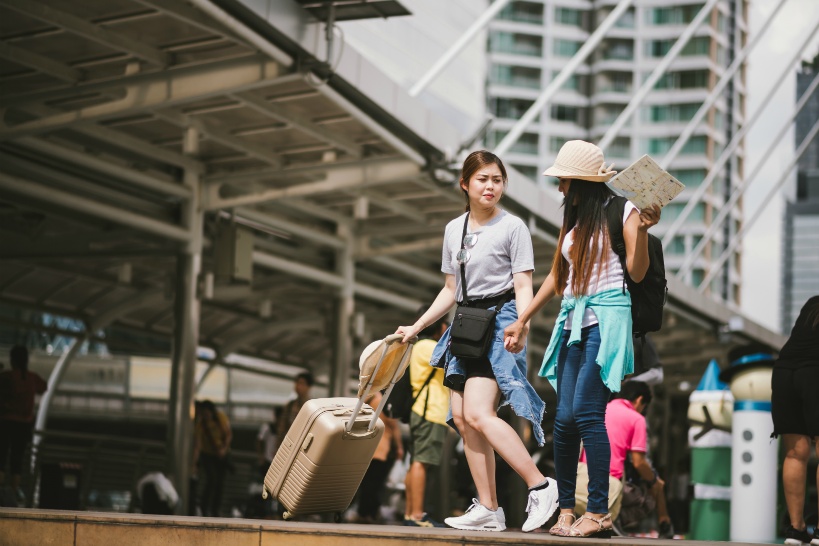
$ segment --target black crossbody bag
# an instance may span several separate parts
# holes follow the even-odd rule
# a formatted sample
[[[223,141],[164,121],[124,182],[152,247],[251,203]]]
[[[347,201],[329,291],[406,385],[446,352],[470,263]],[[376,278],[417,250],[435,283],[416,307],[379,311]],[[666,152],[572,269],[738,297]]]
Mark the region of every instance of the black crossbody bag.
[[[467,296],[465,269],[465,261],[461,261],[460,267],[463,301],[457,308],[453,322],[450,330],[451,340],[450,350],[452,355],[459,358],[474,359],[486,356],[493,336],[497,310],[503,302],[499,303],[492,309],[485,309],[471,306]],[[464,239],[466,235],[469,216],[468,212],[464,222],[461,246],[461,250],[465,249]]]

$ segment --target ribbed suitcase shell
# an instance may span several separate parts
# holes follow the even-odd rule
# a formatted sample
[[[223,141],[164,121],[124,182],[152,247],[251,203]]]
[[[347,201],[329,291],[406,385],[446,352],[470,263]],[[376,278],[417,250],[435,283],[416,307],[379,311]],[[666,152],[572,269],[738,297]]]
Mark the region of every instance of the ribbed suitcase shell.
[[[309,400],[305,403],[278,449],[264,480],[264,488],[287,509],[286,518],[296,515],[329,512],[341,513],[348,508],[361,482],[384,431],[384,423],[379,419],[372,431],[366,431],[373,416],[373,409],[364,404],[350,432],[346,432],[345,428],[357,403],[358,398],[325,398]]]

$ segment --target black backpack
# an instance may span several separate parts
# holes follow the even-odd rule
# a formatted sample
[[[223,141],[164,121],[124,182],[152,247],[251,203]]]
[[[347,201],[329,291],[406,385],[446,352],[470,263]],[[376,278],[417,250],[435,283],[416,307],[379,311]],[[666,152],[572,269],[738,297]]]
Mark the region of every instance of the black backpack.
[[[632,280],[628,273],[626,265],[626,249],[623,234],[623,216],[627,199],[620,196],[614,196],[606,205],[606,210],[610,241],[612,248],[619,258],[624,272],[624,292],[627,286],[631,296],[632,302],[633,334],[643,336],[648,332],[659,331],[662,325],[663,308],[667,300],[667,283],[665,272],[662,243],[655,235],[648,234],[649,267],[643,280],[638,283]]]
[[[429,384],[432,378],[438,369],[433,367],[427,378],[419,391],[418,396],[412,397],[412,388],[410,380],[410,370],[408,369],[396,383],[389,397],[388,402],[385,408],[385,412],[389,417],[397,419],[404,423],[409,423],[413,407],[418,397]],[[426,414],[426,410],[429,398],[429,389],[427,389],[427,394],[423,417],[425,418]]]

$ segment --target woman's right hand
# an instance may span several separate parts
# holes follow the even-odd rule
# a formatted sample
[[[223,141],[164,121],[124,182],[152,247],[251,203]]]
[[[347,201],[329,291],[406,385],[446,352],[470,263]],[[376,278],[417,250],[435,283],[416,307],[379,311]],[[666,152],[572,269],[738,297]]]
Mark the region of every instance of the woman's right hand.
[[[504,346],[508,352],[517,353],[522,351],[525,346],[528,333],[528,327],[519,320],[517,320],[505,328],[504,333]]]
[[[399,334],[403,336],[401,343],[404,344],[417,335],[422,329],[415,324],[411,326],[399,326],[395,332],[395,334]]]

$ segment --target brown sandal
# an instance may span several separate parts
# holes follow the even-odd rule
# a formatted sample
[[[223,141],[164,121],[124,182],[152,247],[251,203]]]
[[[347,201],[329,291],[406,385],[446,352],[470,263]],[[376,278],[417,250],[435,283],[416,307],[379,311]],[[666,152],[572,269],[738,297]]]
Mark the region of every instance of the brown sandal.
[[[611,522],[611,515],[607,514],[599,519],[585,514],[578,518],[574,523],[569,530],[569,534],[566,536],[575,537],[611,538],[613,534],[612,526],[606,527],[603,525],[605,521]],[[584,533],[579,529],[579,525],[584,519],[592,521],[598,525],[598,529],[588,533]]]
[[[555,536],[569,536],[570,529],[577,517],[572,513],[561,513],[555,525],[550,528],[549,533]],[[571,522],[566,521],[571,517]]]

